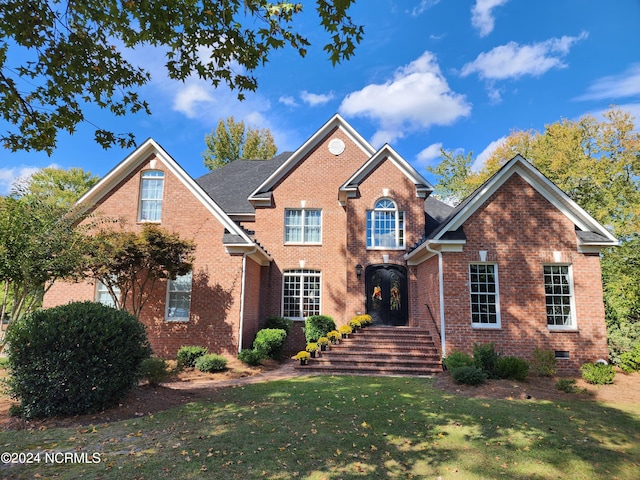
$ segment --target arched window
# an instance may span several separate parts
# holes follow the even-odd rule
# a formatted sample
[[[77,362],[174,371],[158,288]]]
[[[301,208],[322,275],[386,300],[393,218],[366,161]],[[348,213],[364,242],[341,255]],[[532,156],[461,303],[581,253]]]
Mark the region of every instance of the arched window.
[[[367,248],[390,249],[399,249],[405,247],[405,235],[404,212],[398,210],[395,202],[388,198],[381,198],[374,204],[374,209],[367,212]]]

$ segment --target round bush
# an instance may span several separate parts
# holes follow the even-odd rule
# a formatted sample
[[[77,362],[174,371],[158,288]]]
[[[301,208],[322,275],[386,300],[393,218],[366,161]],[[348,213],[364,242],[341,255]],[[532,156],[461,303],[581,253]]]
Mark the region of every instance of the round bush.
[[[196,360],[195,367],[198,370],[202,372],[213,372],[225,370],[227,362],[226,358],[216,354],[207,354],[200,357]]]
[[[188,367],[193,368],[197,360],[202,356],[208,353],[208,349],[206,347],[198,346],[182,346],[178,351],[176,357],[179,368],[184,368]]]
[[[156,357],[151,357],[144,360],[143,361],[140,367],[140,375],[142,379],[146,379],[151,387],[156,387],[161,383],[167,380],[172,376],[173,372],[168,369],[167,363],[164,359]]]
[[[513,356],[506,356],[504,357],[499,357],[496,364],[496,374],[498,378],[524,381],[527,377],[529,373],[529,365],[524,359]]]
[[[18,410],[24,418],[84,414],[102,410],[117,403],[139,380],[141,362],[150,356],[151,352],[144,326],[130,313],[93,302],[76,302],[50,309],[40,310],[13,323],[7,333],[6,339],[9,345],[10,389],[12,396],[20,401]]]
[[[478,385],[484,383],[487,379],[487,375],[484,371],[479,368],[475,366],[462,366],[451,370],[451,375],[455,382],[459,384],[474,385]]]
[[[264,327],[266,329],[281,329],[286,331],[287,335],[289,334],[293,325],[293,321],[287,318],[279,316],[272,316],[267,318]]]
[[[611,384],[614,382],[615,372],[612,365],[596,363],[586,363],[581,366],[582,378],[589,383],[598,385]]]
[[[336,329],[336,325],[332,317],[324,315],[315,315],[307,318],[305,322],[305,326],[304,330],[307,343],[312,342],[317,342],[319,337],[326,336],[328,332]]]
[[[452,369],[464,366],[473,366],[474,362],[473,358],[468,354],[464,352],[460,351],[451,351],[444,359],[443,357],[443,362],[447,369],[452,370]]]
[[[243,349],[238,355],[238,359],[244,363],[251,366],[256,366],[261,364],[265,358],[259,351],[251,349]]]
[[[257,332],[253,345],[253,349],[257,351],[262,356],[276,359],[280,359],[282,355],[282,348],[287,335],[286,331],[281,329],[262,329]]]

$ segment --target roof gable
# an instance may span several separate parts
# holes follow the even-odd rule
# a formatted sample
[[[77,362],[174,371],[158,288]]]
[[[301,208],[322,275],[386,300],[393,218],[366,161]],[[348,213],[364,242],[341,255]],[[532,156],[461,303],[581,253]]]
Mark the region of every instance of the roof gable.
[[[596,251],[601,247],[618,245],[618,241],[610,232],[530,163],[520,155],[516,155],[482,185],[455,208],[447,218],[443,220],[439,226],[430,233],[423,243],[433,245],[452,243],[465,243],[464,235],[461,235],[463,225],[510,177],[516,173],[534,189],[574,223],[577,229],[577,239],[579,251]],[[417,250],[423,250],[418,247],[406,255],[407,260],[418,256]]]
[[[369,156],[375,154],[375,149],[350,125],[338,114],[336,114],[318,130],[300,147],[277,169],[251,193],[248,200],[255,205],[265,205],[267,206],[271,204],[271,190],[284,178],[331,132],[335,129],[339,129],[359,148]]]
[[[233,221],[222,209],[155,140],[149,138],[144,142],[108,173],[92,188],[79,199],[77,204],[87,209],[98,203],[101,199],[114,189],[142,163],[148,160],[150,156],[155,155],[156,160],[162,163],[188,190],[222,225],[235,241],[231,244],[224,243],[228,251],[249,248],[255,249],[256,245],[242,228]],[[262,249],[258,249],[256,260],[262,263],[268,260],[268,255]]]
[[[420,198],[424,198],[432,192],[433,188],[429,182],[425,179],[389,145],[385,144],[363,165],[339,188],[339,200],[343,205],[347,198],[354,197],[361,182],[378,166],[384,161],[388,160],[402,172],[416,187],[416,196]]]

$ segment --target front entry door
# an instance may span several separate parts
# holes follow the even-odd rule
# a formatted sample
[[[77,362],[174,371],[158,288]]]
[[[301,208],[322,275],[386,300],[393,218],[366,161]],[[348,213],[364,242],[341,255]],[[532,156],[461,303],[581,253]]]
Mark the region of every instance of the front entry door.
[[[369,265],[365,271],[365,281],[367,296],[367,312],[372,318],[375,325],[401,326],[408,324],[407,297],[407,289],[406,268],[398,265],[385,265]]]

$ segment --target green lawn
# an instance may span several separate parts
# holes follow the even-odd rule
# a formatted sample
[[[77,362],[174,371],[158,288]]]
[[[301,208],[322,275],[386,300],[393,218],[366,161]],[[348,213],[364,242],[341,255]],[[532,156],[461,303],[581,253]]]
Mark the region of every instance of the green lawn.
[[[0,478],[50,478],[146,478],[285,479],[416,478],[469,479],[503,478],[508,479],[625,479],[638,478],[640,467],[640,409],[623,411],[589,401],[568,403],[515,400],[491,400],[460,397],[434,389],[429,378],[301,376],[297,378],[221,390],[206,401],[199,401],[162,413],[121,422],[73,428],[26,431],[8,431],[1,434],[2,451],[41,453],[41,463],[17,466],[0,465]],[[44,463],[44,452],[72,452],[99,453],[100,463]]]

